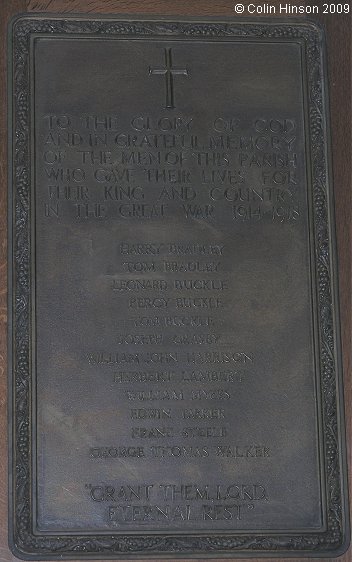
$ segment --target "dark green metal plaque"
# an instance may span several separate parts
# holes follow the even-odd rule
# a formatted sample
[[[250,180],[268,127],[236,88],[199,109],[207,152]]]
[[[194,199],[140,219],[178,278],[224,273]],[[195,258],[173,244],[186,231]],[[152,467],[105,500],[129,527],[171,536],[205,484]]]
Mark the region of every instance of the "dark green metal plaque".
[[[243,556],[336,556],[348,545],[343,415],[332,197],[329,171],[322,33],[313,23],[273,21],[189,21],[43,16],[17,17],[11,28],[10,112],[11,116],[10,159],[10,369],[11,393],[10,542],[16,555],[28,558],[222,557]]]

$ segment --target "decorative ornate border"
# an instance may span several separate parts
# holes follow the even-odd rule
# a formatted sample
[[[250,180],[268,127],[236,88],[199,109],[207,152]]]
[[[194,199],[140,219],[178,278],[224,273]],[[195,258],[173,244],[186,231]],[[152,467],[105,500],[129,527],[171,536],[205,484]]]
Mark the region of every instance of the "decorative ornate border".
[[[37,15],[20,17],[13,22],[12,41],[13,60],[12,93],[13,98],[12,171],[13,191],[10,198],[12,202],[13,230],[10,234],[13,261],[10,267],[13,279],[13,324],[10,339],[14,350],[12,371],[13,405],[13,443],[11,475],[12,479],[12,546],[16,555],[27,558],[98,557],[104,558],[133,556],[235,556],[334,555],[346,548],[346,523],[343,455],[341,455],[340,398],[338,366],[339,350],[336,351],[336,334],[333,287],[334,273],[331,268],[331,244],[328,220],[330,207],[327,181],[328,169],[326,140],[327,136],[323,88],[322,33],[313,23],[254,22],[249,23],[229,22],[179,22],[103,19],[41,17]],[[323,533],[207,536],[126,535],[54,536],[33,534],[31,503],[31,444],[30,310],[31,306],[29,269],[31,248],[30,231],[30,52],[29,48],[30,38],[33,33],[78,34],[174,37],[208,37],[279,38],[304,41],[306,53],[310,133],[311,167],[313,191],[314,239],[316,265],[322,407],[325,472],[326,476],[327,530]]]

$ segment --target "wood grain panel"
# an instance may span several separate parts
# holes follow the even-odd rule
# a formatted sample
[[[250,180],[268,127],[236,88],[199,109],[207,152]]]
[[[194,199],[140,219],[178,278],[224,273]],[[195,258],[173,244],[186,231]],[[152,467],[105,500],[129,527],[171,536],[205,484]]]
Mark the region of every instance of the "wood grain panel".
[[[154,13],[163,14],[196,15],[222,15],[235,16],[234,6],[236,2],[227,0],[202,0],[202,2],[194,0],[148,0],[143,2],[136,0],[39,0],[28,0],[28,11],[69,12],[81,12],[90,13],[94,12],[107,13]],[[265,3],[279,7],[280,0],[273,0]],[[295,2],[296,5],[304,5],[304,0]],[[252,2],[245,0],[242,3],[247,5]],[[257,4],[264,4],[264,2],[253,2]]]
[[[22,12],[99,13],[141,13],[173,15],[234,16],[234,1],[218,0],[148,0],[51,0],[2,0],[0,7],[0,106],[1,110],[0,115],[0,480],[2,484],[0,488],[0,562],[18,561],[7,548],[7,463],[6,364],[6,227],[7,145],[6,104],[6,27],[8,19],[14,14]],[[351,479],[352,453],[351,447],[352,427],[351,345],[351,245],[352,235],[351,204],[351,17],[340,15],[321,16],[317,18],[326,25],[329,69],[330,104],[331,108],[333,168],[335,196],[337,241],[338,245],[340,294],[344,372],[349,473]],[[352,562],[352,548],[337,560],[341,562]],[[322,6],[321,0],[307,0],[305,4]],[[318,562],[331,562],[336,559],[326,558],[314,559]],[[270,4],[278,6],[281,0],[271,0]],[[296,2],[290,4],[304,5],[304,1]],[[267,562],[274,562],[279,560],[266,558]],[[249,4],[248,0],[241,0],[243,4]],[[265,2],[253,2],[262,6]],[[250,559],[255,562],[261,559]]]

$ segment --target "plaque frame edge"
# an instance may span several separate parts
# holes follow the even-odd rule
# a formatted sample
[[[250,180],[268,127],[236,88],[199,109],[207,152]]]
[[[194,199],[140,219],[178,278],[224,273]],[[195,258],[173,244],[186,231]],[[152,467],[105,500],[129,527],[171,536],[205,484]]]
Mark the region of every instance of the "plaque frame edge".
[[[318,550],[306,549],[271,549],[242,550],[236,547],[228,550],[196,550],[166,548],[162,550],[149,551],[136,549],[103,552],[85,550],[83,543],[80,548],[55,551],[45,549],[35,550],[21,549],[16,539],[20,538],[16,531],[15,506],[16,495],[9,494],[9,546],[14,555],[24,560],[77,559],[126,559],[196,558],[281,557],[322,557],[340,556],[347,550],[350,542],[349,533],[346,440],[339,312],[338,281],[333,184],[332,179],[330,115],[327,81],[327,62],[324,29],[319,22],[306,18],[258,18],[202,17],[198,16],[188,17],[141,14],[71,14],[27,13],[17,14],[11,18],[8,28],[8,126],[8,250],[9,254],[8,275],[9,286],[8,297],[9,314],[8,327],[9,352],[8,357],[9,401],[8,415],[9,437],[9,490],[13,492],[16,479],[14,461],[18,447],[15,430],[14,416],[18,403],[12,371],[17,357],[13,354],[16,325],[14,299],[16,292],[14,269],[16,264],[14,246],[16,227],[14,216],[14,202],[16,198],[17,180],[15,169],[14,131],[16,107],[14,99],[15,87],[14,41],[16,34],[16,26],[23,20],[33,23],[48,20],[68,24],[72,19],[78,23],[97,21],[110,21],[147,24],[159,23],[167,26],[168,23],[210,25],[258,26],[265,27],[274,26],[278,27],[297,26],[310,29],[310,33],[319,39],[320,53],[320,98],[323,109],[322,131],[326,133],[322,141],[324,155],[323,159],[326,176],[325,188],[327,196],[325,205],[329,247],[332,251],[329,260],[328,279],[331,289],[331,309],[334,345],[334,354],[336,405],[336,421],[339,429],[337,453],[340,469],[339,473],[341,497],[341,526],[340,539],[335,548]],[[31,534],[26,528],[27,534],[32,540],[55,541],[56,536]],[[152,539],[171,539],[172,534],[161,530],[160,535],[148,535]],[[77,537],[77,544],[89,541],[94,542],[93,533]],[[208,537],[195,533],[184,533],[189,539],[202,540]],[[115,538],[144,539],[137,534],[124,537],[119,533]],[[27,67],[27,97],[30,98],[30,79]],[[309,120],[307,124],[311,151],[313,144]],[[31,181],[30,175],[23,188],[30,191]],[[293,537],[297,534],[288,531],[279,536]],[[182,536],[174,534],[174,542],[182,542]],[[308,174],[313,175],[313,165],[306,169]],[[221,539],[221,531],[211,536]],[[30,285],[29,272],[24,283]],[[237,533],[233,538],[244,536],[246,533]],[[25,163],[31,172],[31,164],[30,160]],[[316,233],[313,228],[314,246],[316,242]],[[263,537],[274,535],[270,530]],[[303,70],[308,74],[308,62]],[[30,157],[30,142],[28,138],[28,152]],[[317,323],[320,329],[321,323],[320,316]],[[31,447],[29,442],[28,453],[30,457]],[[61,539],[71,539],[64,534]],[[224,540],[232,537],[224,534]],[[315,185],[312,178],[312,192]],[[315,209],[313,204],[313,213],[315,219]],[[31,225],[29,219],[29,238]],[[315,266],[318,261],[315,255]],[[166,37],[160,33],[160,38]],[[29,60],[29,50],[26,55]]]

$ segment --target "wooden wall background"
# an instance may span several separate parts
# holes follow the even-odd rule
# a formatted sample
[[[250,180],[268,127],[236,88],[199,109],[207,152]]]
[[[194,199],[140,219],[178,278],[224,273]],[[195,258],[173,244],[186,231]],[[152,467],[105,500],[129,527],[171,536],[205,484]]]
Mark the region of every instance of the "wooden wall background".
[[[7,122],[6,99],[6,31],[8,19],[16,13],[25,12],[46,12],[77,13],[81,12],[98,13],[142,13],[172,15],[198,15],[235,17],[234,7],[236,0],[0,0],[0,264],[0,562],[12,562],[17,560],[8,549],[7,542],[7,387],[6,327],[7,319],[6,301],[7,293],[6,281],[7,269],[6,243],[7,215],[6,207],[7,199]],[[325,16],[321,15],[312,17],[320,20],[326,26],[332,132],[333,169],[335,196],[337,237],[339,262],[340,302],[341,309],[343,360],[345,384],[345,397],[350,488],[352,475],[351,439],[352,435],[351,335],[351,234],[352,230],[351,211],[352,207],[351,164],[352,155],[351,146],[351,55],[352,20],[351,15],[330,15]],[[301,5],[318,5],[321,13],[323,0],[292,0],[290,4]],[[340,558],[340,562],[352,562],[352,547]],[[252,0],[256,5],[264,5],[264,0]],[[272,0],[266,3],[278,5],[280,0]],[[318,562],[335,560],[334,559],[314,559]],[[240,0],[244,4],[248,4],[250,0]],[[336,4],[338,0],[329,0]]]

